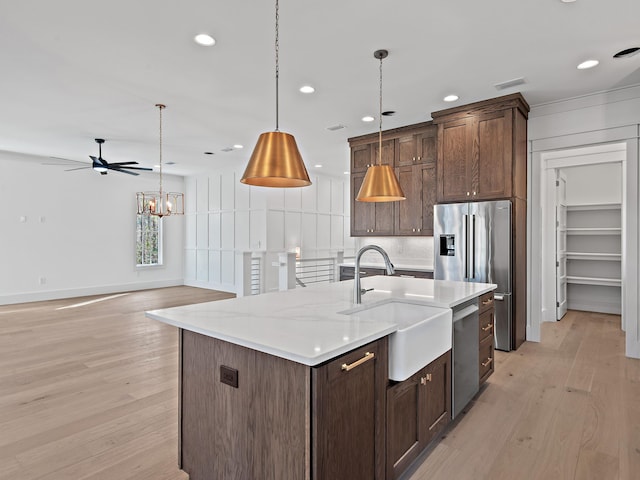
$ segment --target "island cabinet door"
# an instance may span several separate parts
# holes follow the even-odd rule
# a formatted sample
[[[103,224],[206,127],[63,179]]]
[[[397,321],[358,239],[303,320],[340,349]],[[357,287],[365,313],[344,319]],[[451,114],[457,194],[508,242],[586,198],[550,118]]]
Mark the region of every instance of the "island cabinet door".
[[[404,381],[391,385],[387,391],[387,480],[393,480],[399,478],[424,450],[445,428],[449,424],[451,417],[451,352],[450,350]]]
[[[411,377],[388,388],[387,395],[387,480],[397,479],[411,464],[421,452],[423,445],[421,441],[420,414],[420,406],[423,402],[423,388],[419,380],[425,375],[422,369]]]
[[[312,480],[383,480],[385,476],[385,421],[385,394],[388,371],[387,337],[355,350],[312,370]]]

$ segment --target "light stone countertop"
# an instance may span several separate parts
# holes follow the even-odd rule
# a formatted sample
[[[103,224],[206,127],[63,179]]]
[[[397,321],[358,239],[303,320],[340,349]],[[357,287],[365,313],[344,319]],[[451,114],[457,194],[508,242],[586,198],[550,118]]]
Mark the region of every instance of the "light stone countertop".
[[[339,312],[363,309],[393,300],[446,308],[450,308],[495,289],[497,285],[384,276],[374,276],[361,279],[361,288],[375,288],[362,296],[362,305],[353,304],[353,280],[313,286],[291,290],[150,311],[146,312],[147,317],[181,328],[311,366],[315,366],[349,351],[397,331],[398,325],[391,319],[384,321],[374,321],[361,318],[356,314],[346,315]]]

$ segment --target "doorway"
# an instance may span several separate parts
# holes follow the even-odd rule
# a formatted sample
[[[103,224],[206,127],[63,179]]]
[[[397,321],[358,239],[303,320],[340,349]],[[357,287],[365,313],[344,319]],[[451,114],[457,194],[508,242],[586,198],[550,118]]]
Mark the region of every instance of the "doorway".
[[[562,318],[567,309],[622,315],[622,238],[624,234],[622,227],[622,161],[606,162],[601,163],[555,168],[556,290],[556,319]],[[615,160],[619,155],[612,152],[609,159]]]
[[[531,285],[539,285],[539,291],[531,290],[531,304],[529,329],[527,338],[539,341],[540,323],[547,321],[556,321],[556,255],[555,194],[557,171],[584,165],[620,165],[622,180],[620,211],[620,270],[619,285],[621,301],[621,325],[626,334],[626,350],[628,356],[640,358],[639,321],[637,317],[638,305],[635,290],[636,280],[638,276],[638,166],[635,160],[638,154],[637,141],[630,140],[611,143],[536,152],[532,152],[532,165],[537,165],[539,174],[533,174],[531,181],[537,183],[537,188],[532,188],[532,195],[530,260],[531,270]],[[540,207],[536,212],[535,205],[537,200]]]

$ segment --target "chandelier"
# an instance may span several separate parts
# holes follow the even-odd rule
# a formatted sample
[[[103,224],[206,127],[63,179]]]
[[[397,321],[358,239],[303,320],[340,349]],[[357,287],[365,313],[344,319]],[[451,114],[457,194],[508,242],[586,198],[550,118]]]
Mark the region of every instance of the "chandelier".
[[[176,192],[163,192],[163,185],[162,154],[162,110],[167,107],[163,104],[156,104],[159,110],[159,191],[136,192],[137,202],[137,214],[161,217],[173,215],[184,215],[184,194]]]

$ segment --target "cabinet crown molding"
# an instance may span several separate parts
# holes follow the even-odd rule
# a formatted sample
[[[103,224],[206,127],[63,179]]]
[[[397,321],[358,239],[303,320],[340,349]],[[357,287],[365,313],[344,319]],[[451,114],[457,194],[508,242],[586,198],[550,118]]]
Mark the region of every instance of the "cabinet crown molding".
[[[434,112],[431,114],[434,124],[438,124],[449,120],[452,118],[458,118],[468,116],[476,116],[482,113],[489,113],[512,108],[517,108],[526,119],[530,110],[530,106],[520,92],[512,94],[481,101]]]

